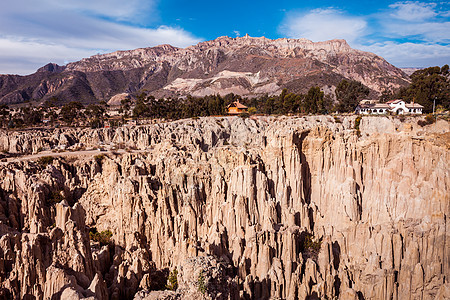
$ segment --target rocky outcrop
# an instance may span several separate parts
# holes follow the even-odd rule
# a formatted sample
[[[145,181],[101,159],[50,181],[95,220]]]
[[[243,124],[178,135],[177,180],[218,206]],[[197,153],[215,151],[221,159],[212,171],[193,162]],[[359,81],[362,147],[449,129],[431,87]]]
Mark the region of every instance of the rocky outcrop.
[[[109,153],[101,157],[59,157],[47,166],[25,159],[0,165],[0,177],[5,178],[0,185],[0,273],[3,294],[18,299],[29,294],[41,299],[49,297],[95,297],[99,299],[176,299],[204,297],[210,299],[304,299],[330,298],[349,299],[447,299],[449,291],[448,215],[449,211],[449,125],[445,121],[423,128],[413,123],[414,119],[399,120],[382,117],[366,117],[362,119],[359,132],[354,129],[354,117],[344,118],[337,124],[331,116],[316,117],[206,118],[127,128],[65,132],[74,145],[116,142],[135,145],[142,152],[121,154]],[[112,231],[110,243],[89,242],[87,227],[98,232]],[[178,288],[174,291],[154,291],[165,287],[165,278],[176,268],[178,272]],[[48,139],[48,145],[57,145],[57,138],[51,137],[43,131],[40,140]]]
[[[285,88],[292,92],[306,92],[311,86],[320,86],[324,92],[331,93],[340,81],[345,78],[362,82],[375,93],[380,93],[386,89],[393,89],[406,85],[409,79],[406,74],[375,54],[353,49],[343,40],[333,40],[317,43],[304,39],[279,39],[273,40],[262,37],[256,38],[247,36],[235,38],[222,37],[182,49],[166,45],[91,56],[63,67],[53,64],[49,64],[41,68],[34,74],[27,76],[0,76],[0,103],[14,103],[34,99],[47,99],[51,97],[57,97],[61,103],[78,99],[87,103],[103,100],[108,101],[115,96],[125,93],[132,94],[140,90],[145,90],[158,97],[188,95],[201,96],[215,94],[225,95],[231,93],[252,97],[267,94],[278,94]]]

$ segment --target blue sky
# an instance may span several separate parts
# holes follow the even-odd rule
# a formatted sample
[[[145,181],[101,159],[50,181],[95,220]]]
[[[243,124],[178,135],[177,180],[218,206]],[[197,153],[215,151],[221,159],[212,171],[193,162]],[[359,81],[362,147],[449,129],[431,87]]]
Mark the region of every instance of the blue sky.
[[[295,1],[278,0],[242,1],[128,0],[38,0],[5,0],[0,11],[0,74],[28,74],[49,62],[62,64],[100,53],[154,46],[165,43],[180,47],[184,47],[225,35],[233,37],[246,35],[261,36],[274,39],[282,37],[297,38],[307,38],[314,41],[321,41],[336,38],[345,38],[352,47],[381,55],[394,65],[400,67],[425,67],[450,63],[450,3],[446,1],[329,1],[325,0]]]

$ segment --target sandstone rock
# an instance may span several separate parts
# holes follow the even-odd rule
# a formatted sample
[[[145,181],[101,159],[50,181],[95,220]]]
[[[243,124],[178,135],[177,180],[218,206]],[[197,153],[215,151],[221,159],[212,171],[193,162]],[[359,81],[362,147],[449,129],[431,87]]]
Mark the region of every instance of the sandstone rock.
[[[0,164],[0,294],[18,300],[29,294],[41,300],[52,295],[121,299],[171,299],[201,297],[231,299],[301,299],[305,298],[372,299],[445,299],[448,293],[449,259],[448,235],[449,193],[449,156],[446,134],[448,123],[437,124],[437,129],[412,127],[406,130],[390,118],[362,118],[360,138],[354,129],[354,117],[344,118],[339,125],[329,116],[311,117],[261,117],[254,120],[237,118],[204,118],[129,128],[72,131],[64,133],[75,142],[89,146],[99,142],[123,142],[137,147],[140,152],[119,154],[108,153],[100,163],[91,157],[59,158],[45,167],[25,158]],[[178,268],[179,289],[175,292],[150,290],[164,287],[165,278],[174,267]],[[111,231],[112,237],[102,245],[98,242],[90,242],[87,226],[101,232]],[[6,140],[14,139],[18,150],[33,148],[20,133],[8,134]],[[42,132],[40,137],[58,146],[57,134]],[[207,290],[199,294],[198,285],[201,270]],[[65,197],[59,204],[51,201],[54,191]]]

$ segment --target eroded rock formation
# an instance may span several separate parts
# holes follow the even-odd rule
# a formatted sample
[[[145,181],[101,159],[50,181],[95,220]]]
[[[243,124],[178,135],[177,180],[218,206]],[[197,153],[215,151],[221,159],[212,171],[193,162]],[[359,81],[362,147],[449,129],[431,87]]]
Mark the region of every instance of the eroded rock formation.
[[[233,118],[205,118],[138,127],[97,130],[42,132],[33,139],[26,138],[27,133],[1,133],[0,144],[4,149],[31,152],[37,147],[53,147],[66,142],[68,147],[89,146],[112,142],[135,146],[141,152],[121,154],[108,153],[100,157],[65,156],[47,164],[21,159],[0,165],[0,261],[1,297],[19,299],[32,296],[41,299],[63,298],[130,299],[176,299],[191,298],[222,299],[315,299],[319,298],[360,299],[445,299],[449,297],[449,249],[448,245],[449,183],[449,124],[442,120],[437,126],[419,127],[412,118],[403,122],[383,117],[362,118],[359,132],[354,129],[354,118],[343,118],[340,124],[330,117],[294,117],[245,119]],[[95,227],[98,232],[112,231],[111,243],[105,245],[89,240],[89,230]],[[178,269],[178,289],[174,291],[155,291],[164,289],[168,272]]]

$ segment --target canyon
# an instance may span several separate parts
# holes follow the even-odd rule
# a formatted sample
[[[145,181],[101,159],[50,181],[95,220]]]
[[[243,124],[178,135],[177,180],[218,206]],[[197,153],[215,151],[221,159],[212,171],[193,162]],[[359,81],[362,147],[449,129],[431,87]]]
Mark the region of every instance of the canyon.
[[[0,150],[19,156],[0,161],[0,299],[354,299],[450,299],[450,253],[449,240],[450,130],[448,121],[440,120],[435,124],[420,127],[417,123],[420,117],[397,118],[384,116],[363,117],[358,125],[356,116],[262,116],[249,118],[233,117],[207,117],[147,125],[100,129],[52,129],[21,131],[0,131]],[[106,145],[120,146],[121,150],[104,151],[100,155],[80,154],[81,149],[96,149]],[[34,154],[63,148],[67,151],[46,160],[32,158]],[[167,278],[174,274],[175,268],[178,287],[171,290],[166,289]],[[104,242],[93,239],[94,233],[111,233],[110,241]]]
[[[26,76],[10,75],[0,75],[0,104],[15,104],[29,101],[40,103],[50,99],[57,99],[58,105],[72,101],[80,101],[85,104],[109,100],[117,95],[126,94],[132,97],[143,90],[157,97],[171,97],[202,96],[216,94],[224,95],[232,93],[246,97],[254,97],[278,94],[285,88],[294,93],[306,93],[312,86],[319,86],[325,93],[334,97],[334,89],[343,79],[359,81],[368,87],[375,97],[385,90],[393,90],[406,85],[411,81],[406,74],[376,54],[351,48],[345,40],[331,40],[323,42],[315,42],[305,39],[292,39],[282,38],[274,40],[263,37],[244,36],[236,38],[222,37],[185,48],[179,48],[168,45],[136,49],[96,55],[62,66],[51,63],[41,68],[35,73]]]

